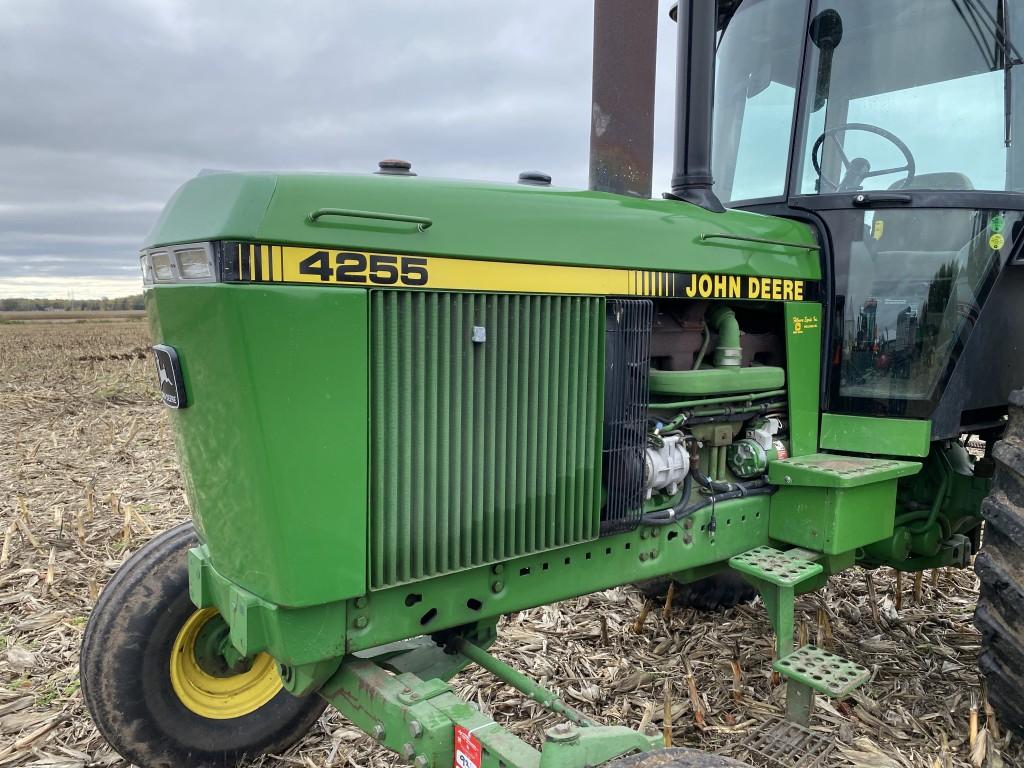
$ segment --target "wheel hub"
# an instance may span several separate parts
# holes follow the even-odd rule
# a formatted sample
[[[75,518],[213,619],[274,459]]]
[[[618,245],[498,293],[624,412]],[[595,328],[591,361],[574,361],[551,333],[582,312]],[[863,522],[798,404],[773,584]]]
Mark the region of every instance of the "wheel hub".
[[[172,687],[182,704],[193,713],[211,719],[230,719],[244,716],[257,710],[270,701],[283,687],[275,662],[268,654],[262,653],[252,657],[244,657],[237,653],[229,640],[229,628],[215,608],[208,608],[194,612],[181,628],[171,649],[170,674]]]

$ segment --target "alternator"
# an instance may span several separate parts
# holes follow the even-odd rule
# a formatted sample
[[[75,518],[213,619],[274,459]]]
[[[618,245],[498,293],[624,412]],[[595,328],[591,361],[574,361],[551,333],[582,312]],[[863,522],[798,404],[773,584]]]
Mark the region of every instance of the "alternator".
[[[647,498],[651,498],[655,491],[666,491],[670,494],[675,494],[689,471],[689,456],[685,446],[683,435],[677,434],[662,438],[661,447],[648,446],[646,450],[644,470],[644,480]]]

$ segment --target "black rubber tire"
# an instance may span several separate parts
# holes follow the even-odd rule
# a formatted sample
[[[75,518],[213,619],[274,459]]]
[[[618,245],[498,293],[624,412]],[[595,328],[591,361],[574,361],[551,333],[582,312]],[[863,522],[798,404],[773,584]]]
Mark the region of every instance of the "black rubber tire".
[[[608,763],[606,768],[749,768],[748,763],[742,763],[732,759],[692,749],[674,747],[626,756]]]
[[[752,586],[737,573],[730,571],[723,572],[689,583],[676,582],[673,594],[673,605],[682,608],[691,608],[708,612],[730,608],[753,600],[756,594]],[[635,583],[636,587],[647,597],[653,599],[660,599],[665,597],[672,579],[664,577]]]
[[[192,524],[184,524],[169,530],[148,543],[123,564],[103,590],[86,627],[81,651],[80,672],[83,699],[101,734],[120,755],[141,768],[226,768],[265,753],[282,751],[306,734],[324,710],[327,702],[315,695],[298,699],[283,689],[264,706],[245,716],[227,720],[204,718],[190,711],[179,700],[170,683],[169,657],[179,630],[196,609],[188,597],[187,550],[198,542]]]
[[[1003,438],[994,446],[995,471],[993,489],[981,505],[985,524],[983,546],[975,562],[975,569],[980,581],[980,594],[975,616],[975,624],[982,636],[979,666],[986,679],[989,701],[1004,726],[1024,739],[1024,390],[1017,390],[1010,395],[1009,423]]]

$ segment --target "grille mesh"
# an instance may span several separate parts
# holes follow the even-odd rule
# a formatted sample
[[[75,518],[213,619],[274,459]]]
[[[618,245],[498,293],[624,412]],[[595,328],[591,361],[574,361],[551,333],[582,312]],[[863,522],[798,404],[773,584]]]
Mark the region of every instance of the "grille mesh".
[[[604,302],[601,298],[494,294],[463,294],[417,291],[376,291],[371,294],[371,436],[370,585],[378,589],[594,538],[598,533],[600,509],[600,460],[603,389]]]
[[[630,530],[638,526],[643,510],[644,492],[643,475],[647,430],[649,359],[649,343],[653,318],[653,303],[648,300],[616,300],[607,301],[606,336],[606,370],[604,446],[603,464],[607,495],[601,522],[601,533],[606,534]]]

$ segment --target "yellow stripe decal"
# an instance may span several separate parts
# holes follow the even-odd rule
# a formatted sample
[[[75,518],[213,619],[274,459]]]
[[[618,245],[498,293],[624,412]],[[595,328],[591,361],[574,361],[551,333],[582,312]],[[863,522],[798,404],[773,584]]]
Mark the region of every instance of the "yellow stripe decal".
[[[407,288],[516,293],[599,295],[621,295],[710,299],[744,299],[778,301],[798,301],[814,299],[817,282],[790,278],[747,276],[539,264],[319,249],[301,247],[239,243],[237,257],[227,260],[228,265],[237,263],[238,273],[225,278],[245,282],[279,282],[371,288]]]

